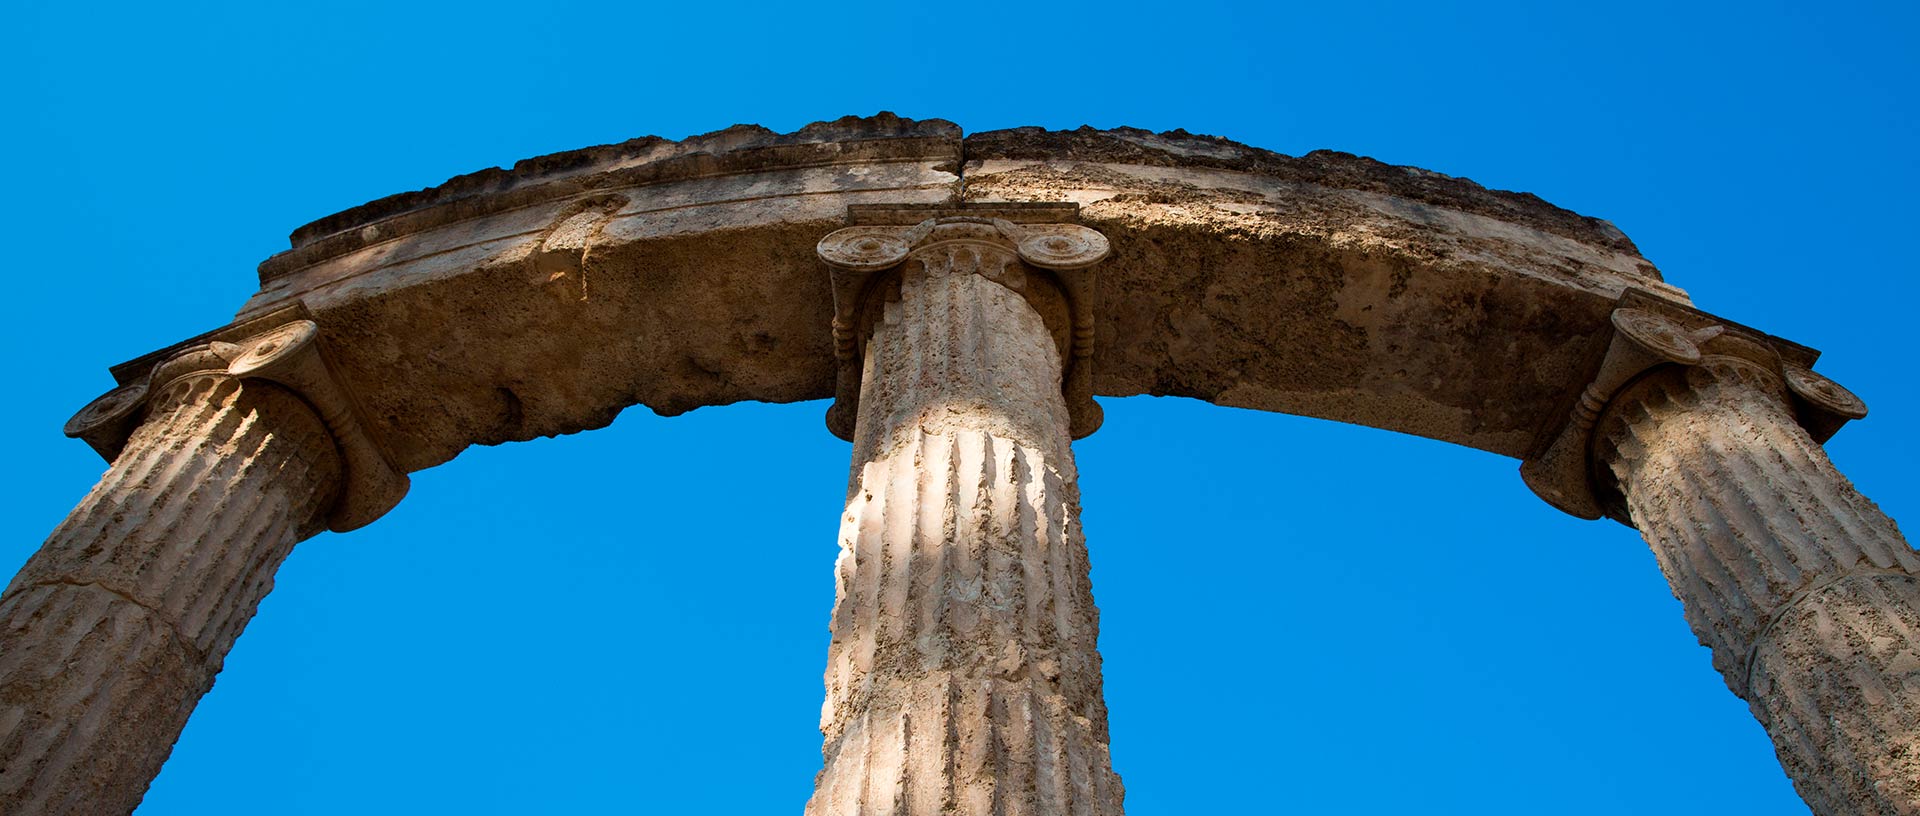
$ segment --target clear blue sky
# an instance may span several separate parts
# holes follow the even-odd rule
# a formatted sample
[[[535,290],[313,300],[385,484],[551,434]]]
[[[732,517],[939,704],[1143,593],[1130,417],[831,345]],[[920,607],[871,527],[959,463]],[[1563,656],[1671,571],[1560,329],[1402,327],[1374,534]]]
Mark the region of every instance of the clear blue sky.
[[[1895,517],[1920,525],[1914,204],[1920,32],[1909,3],[1369,4],[735,4],[86,4],[8,3],[0,75],[9,183],[0,218],[11,260],[1,328],[15,366],[0,418],[13,452],[0,521],[0,572],[11,575],[95,479],[103,464],[60,423],[109,384],[106,366],[223,323],[255,287],[254,267],[299,224],[367,200],[524,157],[648,134],[679,137],[745,122],[784,130],[853,112],[948,118],[973,131],[1021,125],[1186,128],[1296,155],[1323,146],[1460,175],[1614,221],[1702,307],[1826,351],[1820,369],[1859,393],[1874,410],[1830,445],[1839,466]],[[1106,428],[1078,445],[1118,767],[1132,814],[1804,814],[1761,731],[1708,665],[1645,548],[1628,528],[1562,517],[1525,491],[1513,461],[1420,439],[1303,419],[1140,398],[1109,401]],[[717,407],[665,421],[640,408],[593,434],[471,451],[415,479],[412,497],[373,528],[302,544],[201,706],[139,814],[543,813],[797,814],[819,764],[817,722],[847,446],[827,434],[814,404]]]

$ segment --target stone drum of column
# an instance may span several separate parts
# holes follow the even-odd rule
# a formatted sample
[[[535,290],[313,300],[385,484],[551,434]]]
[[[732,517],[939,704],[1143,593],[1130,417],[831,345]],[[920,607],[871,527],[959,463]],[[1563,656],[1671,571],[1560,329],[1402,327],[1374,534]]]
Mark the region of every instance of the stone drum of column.
[[[864,352],[849,500],[843,517],[823,720],[825,766],[805,812],[810,816],[1120,814],[1123,788],[1111,768],[1086,550],[1081,531],[1059,342],[1020,290],[1047,285],[1008,248],[983,242],[945,240],[937,229],[902,267],[895,288],[870,296],[871,331]]]
[[[1767,730],[1796,789],[1819,816],[1920,814],[1920,581],[1920,560],[1885,513],[1851,486],[1791,413],[1783,381],[1769,368],[1736,357],[1708,357],[1700,366],[1656,373],[1622,395],[1601,425],[1597,452],[1616,477],[1634,524],[1643,532],[1699,640],[1713,650],[1714,664]]]
[[[16,816],[128,814],[135,808],[166,758],[198,699],[211,687],[227,653],[272,585],[275,571],[297,542],[319,531],[342,483],[342,462],[325,422],[299,395],[278,385],[228,375],[228,359],[205,347],[162,365],[151,411],[97,485],[0,595],[0,813]]]

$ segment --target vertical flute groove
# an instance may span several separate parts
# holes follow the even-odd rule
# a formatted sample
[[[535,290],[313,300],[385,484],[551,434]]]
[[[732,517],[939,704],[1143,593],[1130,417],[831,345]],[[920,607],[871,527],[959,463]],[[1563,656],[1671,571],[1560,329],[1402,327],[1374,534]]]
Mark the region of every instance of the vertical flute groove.
[[[806,810],[808,816],[1118,816],[1123,791],[1109,761],[1096,646],[1097,618],[1086,573],[1057,348],[1034,310],[1020,295],[978,273],[1008,261],[969,247],[949,247],[904,271],[898,300],[887,302],[867,346],[848,507],[842,523],[823,727],[825,762]]]
[[[1633,523],[1643,532],[1700,642],[1712,649],[1714,665],[1770,734],[1784,770],[1818,816],[1920,815],[1920,578],[1920,560],[1890,519],[1851,485],[1792,417],[1770,374],[1748,363],[1711,357],[1701,367],[1649,378],[1624,397],[1603,425],[1599,451],[1623,490]]]
[[[131,813],[166,758],[196,701],[211,687],[226,655],[272,585],[272,574],[299,539],[314,532],[342,479],[339,457],[324,424],[300,398],[276,386],[204,374],[182,376],[157,394],[155,406],[114,465],[15,577],[0,602],[0,811],[11,816]]]

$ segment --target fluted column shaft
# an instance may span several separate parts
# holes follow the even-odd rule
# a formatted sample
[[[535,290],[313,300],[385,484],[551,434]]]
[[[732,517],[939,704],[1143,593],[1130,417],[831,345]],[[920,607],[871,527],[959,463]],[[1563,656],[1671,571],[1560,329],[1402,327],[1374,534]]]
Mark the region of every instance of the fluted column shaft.
[[[823,726],[825,765],[805,812],[811,816],[1019,816],[1120,814],[1123,790],[1110,764],[1097,641],[1098,614],[1091,595],[1062,382],[1061,352],[1038,312],[1013,287],[1032,286],[1008,250],[965,244],[936,244],[905,262],[896,296],[887,296],[866,344],[849,499],[843,519]]]
[[[1618,480],[1632,520],[1651,546],[1691,626],[1734,692],[1743,698],[1771,737],[1784,768],[1816,815],[1920,814],[1920,573],[1920,561],[1891,520],[1852,486],[1792,416],[1782,383],[1769,369],[1732,357],[1709,357],[1699,366],[1655,373],[1619,397],[1600,427],[1599,454]]]
[[[177,375],[154,395],[151,411],[97,485],[56,530],[0,596],[0,812],[14,816],[130,814],[160,769],[198,699],[210,689],[229,649],[272,586],[274,573],[296,542],[321,530],[323,513],[341,489],[342,462],[324,421],[300,396],[272,383],[227,376],[225,360],[208,358],[203,370]],[[168,365],[194,369],[191,358]]]

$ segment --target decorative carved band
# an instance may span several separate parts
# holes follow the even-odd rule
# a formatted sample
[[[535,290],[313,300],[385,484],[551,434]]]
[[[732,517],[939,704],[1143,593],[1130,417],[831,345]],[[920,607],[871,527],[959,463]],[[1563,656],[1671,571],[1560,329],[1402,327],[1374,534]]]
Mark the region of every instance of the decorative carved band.
[[[332,434],[346,467],[345,487],[328,516],[328,528],[340,533],[369,524],[396,505],[409,489],[409,477],[395,468],[362,419],[353,397],[334,376],[321,351],[318,326],[311,320],[297,319],[235,342],[208,340],[179,349],[150,369],[146,376],[112,389],[80,410],[65,426],[66,436],[83,439],[110,462],[118,456],[134,430],[150,412],[154,397],[175,381],[191,375],[272,381],[300,395],[314,410]]]
[[[955,244],[972,245],[979,252],[1004,255],[1006,263],[980,264],[980,273],[1023,295],[1060,336],[1063,370],[1062,390],[1068,405],[1072,437],[1082,439],[1100,426],[1103,412],[1092,398],[1092,366],[1095,278],[1089,268],[1107,256],[1111,247],[1102,233],[1074,224],[1018,224],[1004,218],[959,214],[934,215],[912,226],[864,225],[847,227],[823,237],[816,252],[831,268],[835,301],[833,328],[838,369],[836,399],[827,416],[828,429],[843,439],[853,440],[859,397],[864,344],[875,296],[882,297],[893,277],[885,273],[911,261],[923,262]],[[1027,283],[1032,280],[1044,281],[1064,297],[1064,315],[1055,303]]]

